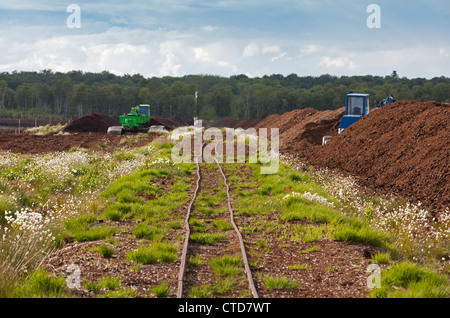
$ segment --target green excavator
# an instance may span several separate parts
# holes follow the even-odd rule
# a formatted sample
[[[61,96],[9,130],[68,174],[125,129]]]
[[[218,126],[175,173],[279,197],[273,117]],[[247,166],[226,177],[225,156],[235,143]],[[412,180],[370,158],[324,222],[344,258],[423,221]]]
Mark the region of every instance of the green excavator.
[[[140,105],[133,107],[129,113],[119,116],[119,120],[120,126],[112,126],[107,129],[107,134],[122,134],[126,132],[146,132],[150,129],[148,126],[150,122],[150,105],[144,104],[140,104]]]

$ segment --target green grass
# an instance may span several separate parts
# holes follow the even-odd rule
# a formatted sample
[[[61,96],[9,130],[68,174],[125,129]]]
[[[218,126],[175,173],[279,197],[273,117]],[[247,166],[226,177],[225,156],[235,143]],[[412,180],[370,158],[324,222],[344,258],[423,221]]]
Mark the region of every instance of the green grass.
[[[314,252],[318,250],[318,247],[316,246],[314,246],[306,250],[300,250],[299,253],[301,254]]]
[[[374,261],[374,262],[382,264],[386,264],[390,262],[391,256],[390,258],[390,253],[385,253],[377,252],[377,253],[371,256],[371,257]]]
[[[139,223],[134,227],[133,234],[136,238],[143,238],[148,239],[154,241],[162,241],[166,235],[166,231],[161,228],[162,227],[147,224],[143,222]]]
[[[309,265],[305,264],[297,264],[289,266],[289,269],[296,270],[307,270],[309,267]]]
[[[193,298],[210,298],[218,294],[227,293],[231,292],[235,289],[236,283],[235,278],[231,276],[229,277],[225,277],[218,280],[213,283],[200,286],[195,286],[190,289],[188,293],[188,297]]]
[[[188,259],[188,263],[192,266],[197,267],[201,265],[202,264],[202,260],[200,256],[201,255],[196,255],[194,256],[190,256],[189,261]]]
[[[103,277],[100,281],[96,282],[92,282],[88,281],[83,284],[84,288],[89,291],[99,295],[96,297],[107,298],[131,298],[135,296],[136,292],[135,290],[124,288],[120,288],[122,281],[119,277]]]
[[[94,215],[90,214],[83,214],[73,219],[67,220],[64,224],[65,229],[72,233],[75,233],[80,231],[87,230],[89,226],[92,222],[96,221],[97,219]]]
[[[73,237],[74,240],[80,242],[88,241],[92,241],[109,238],[110,237],[114,235],[118,232],[118,229],[115,227],[105,225],[103,226],[97,226],[93,227],[86,231],[80,231],[75,233]]]
[[[389,242],[389,238],[380,231],[371,228],[367,226],[358,229],[350,228],[346,227],[339,230],[333,234],[333,239],[346,242],[348,241],[366,243],[375,246],[383,247],[387,247],[387,242]]]
[[[126,176],[119,179],[111,184],[108,189],[101,194],[105,197],[113,197],[118,198],[119,202],[126,203],[133,202],[137,200],[133,197],[137,194],[142,193],[146,193],[150,195],[154,195],[157,191],[157,187],[149,184],[153,178],[161,178],[170,176],[170,172],[165,169],[149,169],[147,170],[139,171]]]
[[[202,244],[209,245],[213,245],[220,241],[225,239],[228,236],[224,233],[194,233],[190,235],[190,239],[195,242]]]
[[[289,278],[281,276],[282,277],[266,277],[264,280],[264,287],[270,290],[283,289],[295,289],[298,287],[298,283],[289,279]]]
[[[103,294],[102,298],[132,298],[135,296],[136,292],[136,291],[132,289],[122,288],[121,289],[110,291],[108,291],[104,296]]]
[[[204,285],[202,286],[195,286],[189,291],[188,296],[190,298],[208,298],[212,297],[215,292],[215,290],[214,286],[208,285]]]
[[[209,231],[209,228],[207,223],[203,220],[195,219],[196,218],[191,218],[189,221],[189,223],[192,227],[193,232],[198,232],[205,233]]]
[[[151,290],[155,297],[166,297],[169,295],[170,291],[170,287],[167,283],[163,282],[161,284],[153,286],[151,289]]]
[[[68,291],[65,279],[62,277],[54,277],[49,274],[43,270],[41,268],[35,272],[29,275],[26,281],[21,285],[17,287],[15,293],[15,297],[20,298],[61,298],[66,296]]]
[[[242,259],[238,256],[228,256],[226,255],[220,258],[215,258],[211,259],[211,266],[217,275],[222,276],[229,276],[238,275],[243,273],[243,264]]]
[[[14,212],[17,210],[17,206],[13,199],[9,197],[4,195],[0,195],[0,225],[6,225],[5,212]]]
[[[381,287],[372,291],[371,293],[371,297],[376,298],[450,298],[450,291],[448,279],[444,276],[436,273],[426,268],[418,266],[411,263],[403,262],[395,265],[381,273]]]
[[[157,242],[145,247],[146,246],[141,246],[136,250],[131,251],[127,253],[127,258],[135,262],[142,264],[152,264],[158,261],[158,260],[166,263],[174,261],[177,257],[177,247],[169,243],[161,243]]]
[[[106,258],[110,258],[115,252],[114,248],[104,243],[101,244],[95,248],[95,249],[99,255],[104,257]]]
[[[112,204],[110,205],[105,209],[104,218],[108,220],[118,221],[119,220],[130,217],[132,212],[133,206],[132,204],[128,203],[118,203],[116,204]]]
[[[217,228],[222,231],[226,231],[232,229],[233,227],[233,225],[229,222],[223,219],[219,219],[212,222],[211,221],[211,225]]]

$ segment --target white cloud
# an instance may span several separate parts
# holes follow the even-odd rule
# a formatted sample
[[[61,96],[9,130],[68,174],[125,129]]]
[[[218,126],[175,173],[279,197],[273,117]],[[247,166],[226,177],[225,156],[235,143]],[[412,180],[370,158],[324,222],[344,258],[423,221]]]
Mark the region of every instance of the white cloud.
[[[450,57],[450,50],[443,48],[442,47],[439,51],[440,54],[446,57]]]
[[[218,30],[219,28],[216,26],[206,25],[208,26],[203,26],[201,29],[204,31],[209,32],[213,32]]]
[[[160,54],[164,61],[160,68],[160,73],[172,76],[180,76],[180,70],[182,65],[178,63],[179,59],[177,56],[176,52],[180,51],[180,48],[183,47],[182,43],[178,41],[167,41],[159,44],[160,50]]]
[[[266,46],[262,48],[262,53],[276,53],[280,52],[281,48],[277,45],[274,45],[270,46]]]
[[[243,55],[241,56],[245,57],[249,57],[253,56],[259,52],[259,48],[257,44],[253,42],[249,44],[244,48]]]
[[[273,62],[282,58],[286,56],[287,55],[289,54],[287,52],[283,52],[271,58],[272,63]]]
[[[319,51],[319,46],[314,44],[309,44],[305,47],[303,47],[300,49],[301,55],[308,55],[313,54]]]
[[[321,58],[321,62],[318,64],[326,68],[345,68],[351,70],[357,69],[356,68],[356,64],[347,57],[339,57],[333,58],[326,56]]]

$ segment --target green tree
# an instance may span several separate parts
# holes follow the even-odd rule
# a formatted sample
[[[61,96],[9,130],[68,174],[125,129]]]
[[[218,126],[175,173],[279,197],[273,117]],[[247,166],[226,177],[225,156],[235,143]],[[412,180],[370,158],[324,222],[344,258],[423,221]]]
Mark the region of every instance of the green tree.
[[[217,84],[212,88],[210,104],[215,109],[215,113],[220,117],[226,117],[231,116],[231,108],[232,92],[230,87],[222,84]]]
[[[56,113],[61,115],[62,113],[67,114],[68,110],[68,107],[72,93],[72,83],[69,76],[65,75],[59,75],[53,87],[53,92],[55,97]]]

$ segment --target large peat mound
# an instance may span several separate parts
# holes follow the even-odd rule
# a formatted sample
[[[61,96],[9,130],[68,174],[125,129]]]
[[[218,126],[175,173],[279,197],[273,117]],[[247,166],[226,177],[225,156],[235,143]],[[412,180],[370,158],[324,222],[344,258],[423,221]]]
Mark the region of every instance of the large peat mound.
[[[93,132],[106,133],[109,126],[115,126],[119,125],[119,117],[113,115],[111,116],[103,114],[96,114],[98,113],[80,117],[76,119],[71,122],[65,127],[64,132],[68,132],[72,133],[77,132]]]
[[[298,151],[299,157],[303,157],[304,161],[312,165],[333,168],[337,168],[343,172],[357,177],[362,185],[382,193],[403,196],[415,202],[421,202],[431,210],[440,211],[450,205],[450,104],[442,104],[435,102],[419,102],[404,100],[386,106],[372,112],[345,130],[323,146],[317,147],[312,151]]]
[[[313,148],[322,144],[322,137],[326,135],[333,136],[337,134],[339,123],[345,111],[343,107],[336,110],[321,111],[311,108],[305,109],[298,109],[279,115],[272,115],[261,121],[254,128],[278,128],[279,136],[281,143],[282,150],[293,153],[309,151]]]

